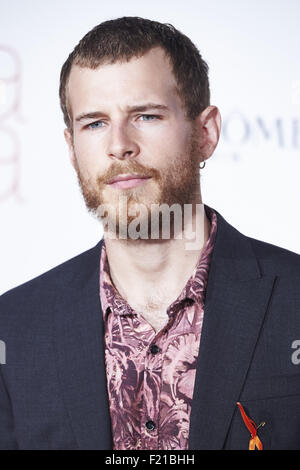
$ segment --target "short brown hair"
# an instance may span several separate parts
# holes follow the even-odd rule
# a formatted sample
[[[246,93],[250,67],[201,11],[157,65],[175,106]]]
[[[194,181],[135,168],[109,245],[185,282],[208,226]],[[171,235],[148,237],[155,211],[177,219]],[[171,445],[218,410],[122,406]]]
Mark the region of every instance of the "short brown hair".
[[[164,24],[151,20],[138,17],[123,17],[116,19],[105,21],[96,26],[83,37],[64,63],[61,70],[59,91],[60,103],[66,126],[71,130],[72,121],[70,117],[66,89],[67,82],[73,64],[93,69],[104,63],[113,63],[123,60],[129,60],[133,57],[140,57],[154,47],[161,47],[170,59],[177,84],[179,94],[183,100],[187,118],[193,121],[210,103],[210,93],[208,75],[208,65],[202,58],[200,52],[190,39],[170,24]]]

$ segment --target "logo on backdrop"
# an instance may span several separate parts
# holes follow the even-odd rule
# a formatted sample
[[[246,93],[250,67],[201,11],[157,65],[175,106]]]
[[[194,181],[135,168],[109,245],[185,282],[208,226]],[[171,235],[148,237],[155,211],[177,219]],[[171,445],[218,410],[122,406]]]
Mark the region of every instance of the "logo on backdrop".
[[[224,116],[222,120],[221,138],[223,142],[219,144],[219,147],[216,152],[216,156],[226,154],[234,161],[239,161],[243,155],[243,151],[247,149],[247,144],[255,145],[256,150],[260,147],[270,144],[273,148],[277,148],[278,150],[299,151],[300,147],[300,119],[299,114],[294,117],[275,117],[270,119],[258,114],[257,116],[252,118],[238,109],[235,109],[228,114]],[[292,86],[291,101],[291,109],[299,110],[300,98],[300,82],[293,81]]]
[[[20,189],[20,163],[21,151],[20,140],[17,129],[17,124],[23,121],[20,111],[21,99],[21,86],[22,82],[21,65],[20,59],[18,53],[12,47],[0,44],[0,164],[1,168],[0,177],[0,202],[4,201],[13,196],[21,202]]]

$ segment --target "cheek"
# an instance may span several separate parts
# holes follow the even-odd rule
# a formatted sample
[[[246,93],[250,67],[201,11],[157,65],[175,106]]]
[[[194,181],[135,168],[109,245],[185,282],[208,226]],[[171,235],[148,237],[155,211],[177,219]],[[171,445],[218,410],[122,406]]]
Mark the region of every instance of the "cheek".
[[[101,163],[104,160],[101,157],[101,150],[97,144],[96,145],[95,139],[88,139],[83,137],[74,136],[74,143],[75,155],[79,169],[82,175],[86,178],[92,178],[103,171]]]
[[[188,158],[190,142],[189,138],[183,135],[174,134],[169,136],[162,139],[159,145],[153,153],[157,165],[163,168],[170,169],[179,165]]]

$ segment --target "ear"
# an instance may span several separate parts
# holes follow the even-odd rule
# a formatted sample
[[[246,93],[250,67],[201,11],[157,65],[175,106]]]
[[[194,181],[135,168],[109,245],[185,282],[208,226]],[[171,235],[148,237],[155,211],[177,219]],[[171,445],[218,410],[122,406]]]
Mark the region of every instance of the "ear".
[[[209,106],[203,110],[196,119],[196,125],[199,131],[199,137],[200,135],[199,144],[199,148],[201,157],[201,161],[206,160],[212,155],[218,143],[220,135],[221,129],[221,116],[219,111],[216,106]]]
[[[74,152],[73,139],[70,131],[67,127],[64,131],[64,136],[68,146],[69,152],[69,156],[72,166],[75,167],[75,154]]]

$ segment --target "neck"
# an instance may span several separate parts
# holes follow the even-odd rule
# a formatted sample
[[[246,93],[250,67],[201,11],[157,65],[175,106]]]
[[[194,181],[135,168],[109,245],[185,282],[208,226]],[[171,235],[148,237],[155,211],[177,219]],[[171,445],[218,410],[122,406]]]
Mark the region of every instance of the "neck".
[[[129,240],[109,239],[104,236],[111,277],[112,281],[122,297],[126,299],[133,309],[137,306],[156,305],[158,310],[175,300],[196,268],[199,259],[210,232],[210,223],[206,216],[203,204],[201,200],[192,204],[190,217],[185,218],[181,234],[175,238],[154,240],[149,239]]]

